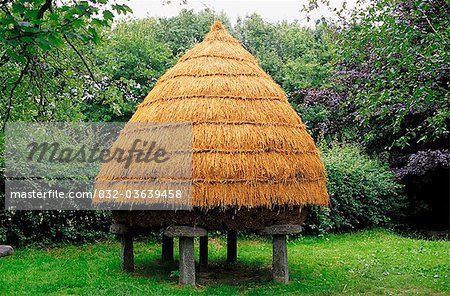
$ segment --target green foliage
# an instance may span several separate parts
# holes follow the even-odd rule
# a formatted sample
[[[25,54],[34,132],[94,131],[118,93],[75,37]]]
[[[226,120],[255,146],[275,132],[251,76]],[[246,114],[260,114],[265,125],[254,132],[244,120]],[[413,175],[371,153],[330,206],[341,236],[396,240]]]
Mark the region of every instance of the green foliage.
[[[82,103],[82,110],[87,119],[93,121],[127,121],[134,112],[137,106],[153,87],[157,80],[175,61],[168,46],[156,40],[155,33],[156,21],[151,19],[121,22],[116,25],[114,29],[104,30],[105,40],[103,46],[94,46],[90,55],[94,61],[94,70],[101,79],[96,88],[91,88],[89,93],[84,96],[89,98]]]
[[[149,92],[159,78],[172,63],[170,49],[164,44],[156,40],[152,31],[155,26],[155,22],[152,18],[147,20],[122,22],[119,22],[112,31],[108,32],[109,37],[103,46],[95,48],[95,54],[97,58],[97,64],[102,66],[101,70],[112,75],[111,79],[118,80],[121,78],[132,79],[142,87],[138,96],[141,97],[143,93]]]
[[[128,6],[105,0],[65,1],[40,0],[33,1],[23,0],[1,1],[0,18],[0,79],[2,87],[0,91],[2,112],[0,119],[3,128],[8,120],[36,121],[51,120],[71,121],[80,119],[78,100],[83,92],[84,73],[80,69],[80,64],[94,80],[93,74],[80,48],[91,43],[100,43],[99,31],[103,28],[110,26],[114,17],[113,12],[124,14],[132,11]],[[111,4],[110,8],[105,4]]]
[[[328,139],[332,138],[363,144],[366,151],[378,154],[389,152],[387,158],[391,167],[396,172],[397,181],[405,185],[411,207],[403,212],[414,227],[439,229],[448,227],[448,171],[450,167],[449,135],[450,119],[450,70],[448,66],[450,62],[450,5],[448,1],[412,0],[399,1],[377,0],[356,8],[354,12],[346,15],[338,12],[343,18],[336,25],[337,41],[334,49],[332,89],[324,91],[306,91],[306,95],[291,96],[315,137]],[[315,9],[317,3],[327,1],[311,0],[311,7]],[[316,108],[322,108],[320,113],[315,114]]]
[[[111,9],[105,8],[105,4],[112,1],[104,0],[63,1],[56,6],[52,0],[37,0],[33,1],[23,0],[16,0],[14,1],[1,1],[2,8],[0,11],[1,20],[0,25],[0,40],[4,60],[11,60],[24,64],[29,56],[36,54],[39,50],[48,51],[61,47],[66,43],[67,39],[79,39],[84,42],[99,42],[100,40],[98,33],[99,28],[110,25],[114,17],[113,12],[119,13],[125,13],[132,11],[127,5],[112,4]]]
[[[34,245],[51,245],[59,243],[67,243],[78,244],[108,238],[108,229],[112,222],[110,212],[104,211],[1,211],[0,214],[0,243],[7,243],[15,246]]]
[[[305,108],[301,108],[300,106],[296,106],[294,107],[299,114],[301,114],[303,122],[309,126],[307,127],[314,127],[324,123],[327,123],[332,115],[330,111],[326,107],[322,105],[317,105],[319,106],[313,106]]]
[[[258,15],[255,14],[242,20],[238,20],[235,31],[238,38],[243,45],[253,54],[257,57],[263,69],[271,75],[277,83],[281,85],[286,92],[296,91],[304,88],[319,87],[327,86],[330,73],[331,47],[332,33],[326,25],[313,29],[302,28],[299,24],[289,24],[285,22],[277,24],[267,23]]]
[[[216,15],[211,11],[207,9],[195,13],[191,10],[183,9],[178,16],[167,18],[159,18],[154,28],[155,37],[158,41],[163,43],[171,49],[174,56],[179,57],[195,44],[201,42],[203,39],[205,34],[209,31],[210,27],[214,20],[221,20],[226,27],[231,28],[228,18],[223,14]]]
[[[366,155],[356,146],[332,143],[329,147],[325,144],[321,145],[321,154],[327,173],[327,186],[330,197],[330,208],[324,208],[314,207],[313,212],[307,223],[313,229],[326,232],[330,231],[335,232],[366,228],[387,225],[394,219],[398,219],[402,209],[406,206],[406,202],[401,193],[401,186],[394,181],[394,176],[387,165],[375,159],[370,158]]]
[[[179,270],[174,270],[170,272],[170,277],[178,278],[180,275],[180,274]]]
[[[449,92],[450,74],[448,67],[450,63],[450,17],[450,6],[447,1],[405,1],[379,0],[364,8],[356,11],[350,25],[342,30],[336,52],[335,62],[345,71],[344,75],[351,76],[355,72],[362,73],[349,90],[350,99],[355,101],[364,132],[362,137],[371,146],[379,150],[393,147],[404,148],[429,144],[448,137],[450,122]],[[364,16],[356,19],[356,14]]]

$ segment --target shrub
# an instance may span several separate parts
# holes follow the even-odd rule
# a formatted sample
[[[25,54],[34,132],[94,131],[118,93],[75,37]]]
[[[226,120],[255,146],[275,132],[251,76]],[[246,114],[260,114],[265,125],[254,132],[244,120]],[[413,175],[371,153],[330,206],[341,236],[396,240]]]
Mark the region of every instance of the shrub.
[[[108,235],[108,228],[112,222],[110,213],[106,211],[0,211],[0,244],[7,243],[15,246],[36,245],[50,245],[60,243],[82,243],[105,239]],[[0,197],[0,207],[3,202],[3,197]]]
[[[331,145],[322,144],[320,148],[327,174],[327,186],[330,197],[330,208],[314,207],[307,223],[307,228],[316,232],[338,232],[387,225],[399,219],[400,210],[406,207],[406,200],[402,195],[402,186],[395,182],[393,173],[389,168],[387,164],[364,154],[358,146],[332,143]]]

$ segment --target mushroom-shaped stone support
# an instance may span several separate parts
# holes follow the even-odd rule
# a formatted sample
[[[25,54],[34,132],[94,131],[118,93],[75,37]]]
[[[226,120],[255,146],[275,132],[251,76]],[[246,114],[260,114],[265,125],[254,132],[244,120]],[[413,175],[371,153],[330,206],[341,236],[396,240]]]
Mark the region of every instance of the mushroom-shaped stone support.
[[[181,226],[170,226],[164,231],[164,235],[168,237],[179,237],[179,284],[184,285],[190,285],[195,286],[195,266],[194,243],[194,237],[203,237],[207,235],[207,231],[204,229],[199,227]]]
[[[134,261],[133,240],[133,236],[129,226],[124,224],[113,224],[110,228],[110,232],[117,235],[119,237],[121,244],[121,266],[123,271],[130,272],[134,271]]]
[[[273,241],[273,247],[272,270],[273,280],[280,283],[285,284],[289,283],[289,270],[288,265],[287,242],[287,235],[300,233],[302,229],[300,225],[292,225],[289,224],[285,225],[275,225],[264,228],[259,234],[266,235],[272,235]]]

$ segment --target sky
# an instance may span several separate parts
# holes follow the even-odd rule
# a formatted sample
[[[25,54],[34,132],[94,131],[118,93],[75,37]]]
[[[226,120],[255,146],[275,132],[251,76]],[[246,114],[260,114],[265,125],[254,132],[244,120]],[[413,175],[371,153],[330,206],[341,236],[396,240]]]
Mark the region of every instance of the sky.
[[[306,16],[300,12],[303,5],[309,2],[306,0],[284,0],[280,1],[258,0],[246,0],[242,1],[234,0],[220,0],[216,1],[208,0],[187,0],[185,5],[179,0],[173,0],[169,3],[161,0],[120,0],[119,2],[126,4],[133,9],[133,14],[130,16],[134,18],[157,17],[170,17],[178,15],[182,9],[192,9],[197,12],[206,8],[212,9],[218,13],[222,11],[229,17],[233,25],[239,17],[243,18],[256,12],[269,22],[279,22],[285,20],[289,22],[298,21],[301,25],[308,26],[313,26],[316,20],[321,18],[322,16],[329,17],[333,15],[326,6],[322,6],[310,14],[311,18],[310,22],[307,21]],[[354,7],[356,0],[332,0],[332,7],[341,7],[343,2],[347,2],[347,7],[350,8]]]

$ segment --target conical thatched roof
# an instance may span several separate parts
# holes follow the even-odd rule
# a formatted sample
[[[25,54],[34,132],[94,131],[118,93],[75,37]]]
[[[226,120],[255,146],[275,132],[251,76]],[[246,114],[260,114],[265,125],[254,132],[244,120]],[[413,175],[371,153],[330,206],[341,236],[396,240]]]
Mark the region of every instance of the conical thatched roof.
[[[325,205],[329,203],[325,183],[325,171],[314,143],[298,115],[290,105],[283,91],[259,65],[254,57],[239,44],[225,29],[220,22],[216,21],[203,41],[195,46],[179,59],[177,64],[163,75],[139,107],[129,122],[155,123],[193,122],[192,137],[193,153],[192,160],[193,206],[209,208],[224,206],[249,207],[281,205],[291,206],[313,204]]]

